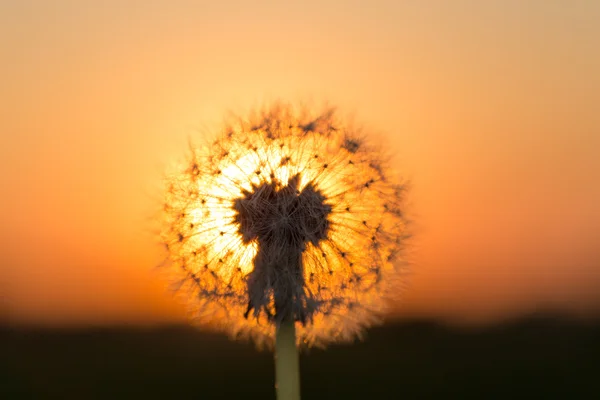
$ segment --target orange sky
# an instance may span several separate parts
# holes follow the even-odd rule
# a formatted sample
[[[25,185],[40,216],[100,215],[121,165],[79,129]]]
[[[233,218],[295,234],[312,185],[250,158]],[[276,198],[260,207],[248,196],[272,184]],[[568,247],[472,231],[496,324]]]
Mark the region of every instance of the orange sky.
[[[217,126],[226,110],[243,111],[263,101],[276,98],[326,100],[387,137],[398,167],[413,180],[412,201],[418,231],[412,251],[413,275],[397,312],[402,315],[436,316],[455,323],[490,321],[549,308],[584,316],[600,312],[600,117],[600,3],[596,1],[542,1],[370,2],[368,8],[355,1],[303,1],[294,6],[272,2],[134,1],[128,2],[8,1],[0,3],[0,188],[0,307],[9,321],[35,323],[148,323],[183,320],[183,308],[164,292],[164,282],[152,269],[159,259],[145,219],[156,202],[161,173],[173,161],[185,154],[188,136],[196,137]]]

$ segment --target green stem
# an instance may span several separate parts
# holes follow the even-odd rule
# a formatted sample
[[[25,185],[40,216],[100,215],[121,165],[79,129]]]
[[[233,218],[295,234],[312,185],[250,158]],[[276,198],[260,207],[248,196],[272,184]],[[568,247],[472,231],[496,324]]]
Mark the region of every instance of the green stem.
[[[289,318],[282,322],[276,329],[275,354],[275,371],[277,400],[300,400],[300,394],[299,356],[296,345],[295,324],[293,319]]]

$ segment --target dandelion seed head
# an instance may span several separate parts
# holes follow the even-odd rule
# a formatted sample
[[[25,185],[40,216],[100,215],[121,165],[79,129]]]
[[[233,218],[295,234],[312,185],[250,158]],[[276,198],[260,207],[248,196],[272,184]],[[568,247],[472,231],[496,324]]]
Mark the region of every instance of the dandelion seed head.
[[[272,342],[276,325],[287,319],[296,320],[298,341],[302,344],[322,346],[333,341],[347,341],[361,335],[364,328],[378,321],[386,307],[386,299],[396,290],[402,262],[398,257],[407,236],[407,224],[402,212],[405,184],[386,164],[380,153],[345,126],[332,109],[313,114],[285,104],[276,104],[225,126],[221,134],[213,142],[201,147],[192,147],[188,161],[180,170],[167,178],[161,236],[178,289],[188,301],[194,320],[202,326],[225,331],[235,337],[251,337],[259,344]]]

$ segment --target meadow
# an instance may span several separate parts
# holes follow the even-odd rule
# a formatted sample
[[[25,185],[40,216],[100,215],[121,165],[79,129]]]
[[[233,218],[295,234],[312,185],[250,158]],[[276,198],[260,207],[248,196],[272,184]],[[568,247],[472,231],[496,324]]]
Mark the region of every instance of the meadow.
[[[584,322],[549,316],[534,316],[484,328],[458,329],[423,320],[396,322],[370,330],[364,341],[350,345],[333,345],[326,350],[310,349],[301,355],[302,398],[310,399],[532,398],[555,399],[600,398],[600,322]],[[0,397],[7,399],[130,399],[134,398],[161,399],[193,398],[202,399],[275,399],[272,353],[257,350],[249,343],[233,342],[222,336],[204,333],[187,326],[163,326],[155,328],[113,327],[52,330],[48,329],[2,328],[0,335],[3,372],[0,376]]]

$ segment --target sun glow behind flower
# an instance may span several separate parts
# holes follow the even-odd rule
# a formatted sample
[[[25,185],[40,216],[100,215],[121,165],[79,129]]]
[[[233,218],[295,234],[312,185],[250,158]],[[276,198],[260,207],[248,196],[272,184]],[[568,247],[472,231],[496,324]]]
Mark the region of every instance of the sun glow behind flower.
[[[388,168],[381,154],[365,143],[364,139],[344,126],[330,109],[315,115],[297,112],[291,106],[278,104],[251,117],[228,125],[214,142],[201,148],[192,148],[190,158],[179,172],[168,178],[162,233],[162,239],[168,251],[168,264],[198,323],[237,335],[250,335],[260,344],[273,338],[278,313],[283,309],[296,320],[299,340],[309,345],[323,345],[328,342],[348,340],[360,334],[362,328],[376,321],[385,309],[385,300],[397,286],[397,278],[401,276],[402,261],[398,256],[408,232],[402,210],[405,186]]]

